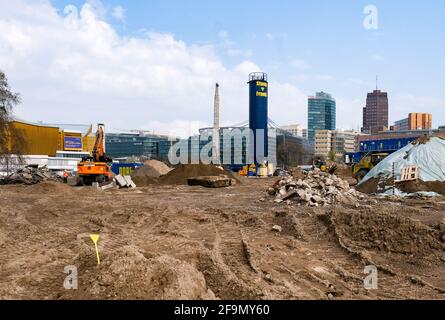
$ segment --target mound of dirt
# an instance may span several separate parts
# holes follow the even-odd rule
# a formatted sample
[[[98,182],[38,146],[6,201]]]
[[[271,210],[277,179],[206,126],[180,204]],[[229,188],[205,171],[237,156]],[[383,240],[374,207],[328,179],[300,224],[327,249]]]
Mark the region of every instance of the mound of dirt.
[[[162,162],[154,160],[150,160],[150,161],[145,162],[144,166],[138,168],[133,171],[131,175],[132,178],[139,177],[148,177],[157,178],[170,172],[172,169]]]
[[[170,172],[172,169],[164,163],[160,161],[154,160],[149,160],[144,163],[144,167],[146,167],[150,168],[156,172],[160,176],[164,175]]]
[[[80,285],[75,298],[88,299],[144,300],[194,300],[199,299],[210,300],[215,299],[215,295],[207,287],[203,274],[190,264],[165,255],[147,259],[135,246],[126,246],[117,250],[103,259],[100,267],[92,266],[95,261],[93,252],[84,252],[76,259],[81,268],[84,275],[82,282],[89,285]]]
[[[442,195],[445,195],[445,182],[437,181],[432,181],[426,182],[419,180],[417,181],[410,181],[401,183],[400,186],[398,183],[398,188],[404,192],[408,193],[412,193],[424,191],[431,192],[435,192]]]
[[[48,181],[41,182],[37,184],[26,186],[26,190],[27,190],[32,193],[40,193],[61,194],[65,194],[72,193],[74,189],[66,184],[50,180],[46,180]]]
[[[289,235],[294,237],[298,239],[304,239],[304,232],[302,227],[294,215],[285,211],[277,211],[276,213],[275,211],[275,216],[274,223],[280,226],[282,229],[283,234]]]
[[[341,243],[349,249],[355,252],[360,252],[363,250],[367,250],[396,253],[408,255],[424,256],[443,251],[445,246],[441,243],[439,231],[405,217],[385,212],[375,212],[374,210],[354,211],[335,210],[330,213],[330,220]]]
[[[435,192],[442,195],[445,195],[445,182],[439,181],[426,181],[419,180],[415,181],[411,181],[401,182],[396,183],[396,188],[401,191],[406,193],[427,192]],[[357,190],[363,193],[370,194],[374,194],[381,193],[385,191],[394,185],[392,179],[382,179],[372,178],[361,184],[356,187]]]
[[[146,176],[134,176],[136,177],[132,177],[133,182],[138,186],[140,187],[145,186],[156,184],[159,182],[159,179],[154,177]]]
[[[172,169],[162,162],[155,160],[149,160],[144,163],[144,166],[138,168],[133,171],[131,175],[132,179],[135,183],[135,184],[139,186],[143,186],[150,185],[158,183],[158,178],[169,173]]]
[[[159,182],[160,184],[169,185],[188,185],[188,179],[190,178],[202,176],[217,176],[224,175],[232,179],[236,179],[235,178],[232,173],[223,169],[223,168],[212,165],[196,164],[190,165],[181,165],[177,167],[164,176],[160,177]]]

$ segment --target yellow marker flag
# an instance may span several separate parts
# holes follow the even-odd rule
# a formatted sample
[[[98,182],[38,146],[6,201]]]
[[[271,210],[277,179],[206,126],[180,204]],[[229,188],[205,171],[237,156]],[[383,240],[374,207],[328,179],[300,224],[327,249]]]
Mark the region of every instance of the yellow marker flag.
[[[98,247],[97,242],[98,244],[99,238],[101,236],[97,235],[90,235],[90,237],[93,242],[95,246],[96,253],[98,265],[100,265],[100,260]]]

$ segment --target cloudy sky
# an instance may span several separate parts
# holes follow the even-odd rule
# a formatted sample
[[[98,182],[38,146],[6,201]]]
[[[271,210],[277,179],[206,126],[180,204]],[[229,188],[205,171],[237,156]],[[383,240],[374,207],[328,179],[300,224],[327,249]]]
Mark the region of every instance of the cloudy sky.
[[[0,68],[6,72],[14,90],[22,94],[23,102],[16,110],[17,117],[27,120],[57,123],[105,123],[110,131],[117,129],[145,129],[182,135],[212,123],[213,91],[216,80],[221,84],[223,124],[235,124],[248,119],[248,73],[258,71],[268,72],[270,84],[270,117],[279,124],[300,123],[307,126],[307,97],[321,90],[331,93],[337,100],[337,127],[348,129],[360,127],[367,92],[375,89],[375,76],[379,75],[379,87],[390,94],[390,122],[406,117],[408,111],[432,112],[435,126],[445,124],[445,63],[443,55],[445,48],[445,3],[437,1],[363,1],[359,0],[341,1],[324,0],[308,1],[204,1],[151,0],[147,1],[91,0],[0,0]],[[369,4],[378,9],[378,19],[371,24],[365,9]]]

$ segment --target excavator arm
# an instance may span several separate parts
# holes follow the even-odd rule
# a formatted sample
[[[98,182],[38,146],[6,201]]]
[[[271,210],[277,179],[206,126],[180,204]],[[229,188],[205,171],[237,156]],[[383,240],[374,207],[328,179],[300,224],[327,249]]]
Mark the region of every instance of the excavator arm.
[[[104,126],[100,124],[99,123],[98,128],[96,135],[96,139],[94,147],[92,153],[94,161],[97,162],[103,161],[105,157],[105,149],[104,144],[105,146],[104,137]]]

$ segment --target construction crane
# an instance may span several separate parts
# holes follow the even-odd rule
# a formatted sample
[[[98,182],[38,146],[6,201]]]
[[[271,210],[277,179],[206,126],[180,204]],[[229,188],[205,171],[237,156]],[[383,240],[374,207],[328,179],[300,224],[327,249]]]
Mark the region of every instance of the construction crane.
[[[102,124],[98,124],[98,128],[96,134],[96,139],[94,147],[92,152],[92,156],[84,157],[78,165],[78,169],[79,185],[90,185],[94,182],[102,183],[112,180],[112,175],[110,163],[112,163],[112,159],[106,156],[105,147],[105,126]]]

